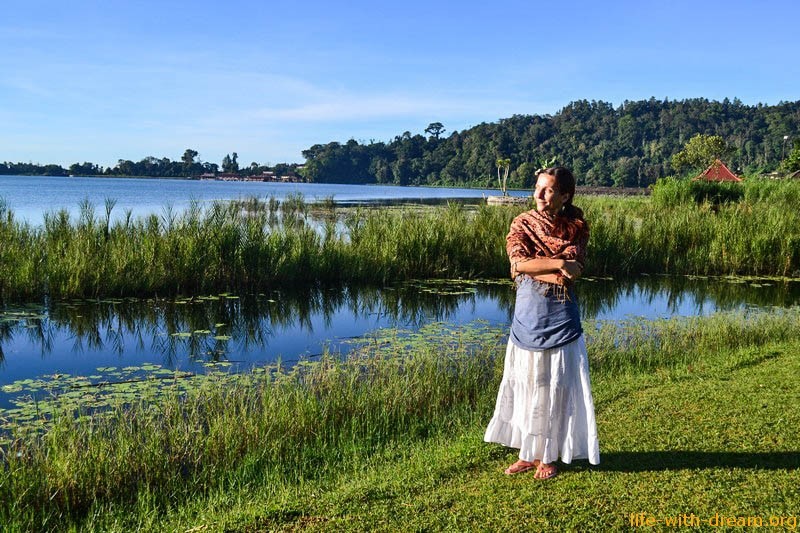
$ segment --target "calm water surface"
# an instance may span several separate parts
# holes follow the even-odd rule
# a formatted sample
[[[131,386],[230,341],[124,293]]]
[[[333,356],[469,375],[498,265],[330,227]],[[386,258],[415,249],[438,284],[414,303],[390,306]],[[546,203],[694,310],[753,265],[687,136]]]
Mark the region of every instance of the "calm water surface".
[[[92,375],[100,367],[125,367],[150,363],[193,372],[202,372],[208,362],[227,361],[235,371],[281,359],[284,363],[317,356],[326,349],[345,354],[350,342],[380,328],[418,329],[421,325],[441,321],[460,325],[479,320],[506,327],[510,322],[514,299],[512,284],[504,279],[463,282],[419,282],[381,288],[353,288],[316,290],[294,293],[278,292],[255,295],[212,295],[192,298],[161,300],[126,299],[93,301],[50,302],[46,304],[6,305],[0,316],[0,386],[19,380],[55,374]],[[749,308],[785,307],[800,304],[800,282],[717,278],[651,277],[632,280],[580,279],[578,289],[583,319],[613,320],[709,314],[716,311]],[[0,408],[5,402],[0,394]]]
[[[34,224],[41,224],[44,213],[65,209],[74,215],[78,213],[80,203],[86,199],[94,205],[98,214],[103,211],[106,198],[117,201],[112,215],[121,218],[128,209],[134,217],[162,213],[169,207],[179,213],[193,201],[205,205],[217,200],[226,200],[256,197],[261,199],[272,197],[281,200],[290,195],[302,194],[306,201],[316,201],[331,198],[338,203],[365,203],[392,200],[422,201],[452,199],[472,199],[477,202],[485,196],[498,194],[497,190],[359,185],[289,183],[250,182],[232,182],[166,179],[0,176],[0,197],[19,219]],[[521,196],[530,195],[529,192],[512,192]]]

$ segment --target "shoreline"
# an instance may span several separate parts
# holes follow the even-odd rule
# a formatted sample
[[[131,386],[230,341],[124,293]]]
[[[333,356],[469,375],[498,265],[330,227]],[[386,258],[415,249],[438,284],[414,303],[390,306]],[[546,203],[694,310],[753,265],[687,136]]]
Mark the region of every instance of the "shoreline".
[[[230,183],[261,183],[262,181],[241,179],[237,180],[208,179],[204,180],[198,177],[170,176],[105,175],[79,175],[61,176],[30,174],[5,175],[0,176],[42,178],[65,178],[118,179],[167,180],[200,181],[216,181]],[[500,195],[502,190],[487,186],[460,184],[439,185],[435,184],[401,185],[390,183],[360,183],[356,184],[350,183],[327,182],[285,181],[272,180],[274,181],[263,181],[265,183],[300,183],[306,185],[343,185],[409,188],[485,190],[496,191]],[[575,187],[578,194],[621,196],[650,196],[651,188],[579,185]],[[532,189],[528,188],[513,188],[509,187],[506,191],[517,193],[531,193]]]

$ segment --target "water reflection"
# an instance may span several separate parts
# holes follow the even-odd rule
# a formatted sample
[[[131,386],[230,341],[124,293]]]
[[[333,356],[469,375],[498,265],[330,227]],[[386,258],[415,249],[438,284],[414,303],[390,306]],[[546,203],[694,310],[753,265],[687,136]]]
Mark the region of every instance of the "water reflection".
[[[280,359],[287,361],[316,356],[324,350],[347,351],[348,340],[383,327],[414,329],[431,322],[467,323],[479,319],[502,325],[510,322],[514,299],[512,284],[506,280],[434,281],[407,283],[383,288],[351,287],[246,295],[216,295],[166,300],[121,299],[94,301],[51,302],[37,306],[6,306],[0,314],[0,385],[23,379],[58,373],[89,375],[99,366],[153,363],[188,371],[203,371],[203,363],[225,361],[239,369]],[[633,315],[651,318],[675,315],[696,315],[747,306],[761,307],[797,305],[800,300],[800,282],[775,280],[651,276],[624,280],[582,279],[578,289],[584,319],[619,319]]]
[[[800,279],[774,279],[731,277],[686,276],[674,277],[657,275],[618,280],[607,278],[585,279],[579,284],[583,318],[618,319],[628,316],[639,316],[651,318],[679,315],[702,315],[745,307],[787,307],[800,303]]]

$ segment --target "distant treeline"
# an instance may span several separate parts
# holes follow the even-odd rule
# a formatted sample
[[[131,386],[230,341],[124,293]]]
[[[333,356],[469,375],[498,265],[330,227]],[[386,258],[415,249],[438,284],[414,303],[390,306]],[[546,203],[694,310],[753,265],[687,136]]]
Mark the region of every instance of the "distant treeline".
[[[308,182],[366,184],[496,186],[497,159],[510,160],[509,187],[530,187],[538,167],[554,162],[572,167],[581,185],[643,187],[673,173],[671,159],[696,133],[721,136],[734,153],[725,162],[734,172],[750,175],[774,171],[800,138],[800,102],[782,102],[776,105],[745,105],[739,100],[710,101],[704,98],[670,101],[652,99],[626,102],[617,107],[607,102],[582,100],[570,103],[554,115],[516,115],[445,136],[446,126],[436,121],[425,129],[425,135],[405,132],[389,142],[370,142],[365,145],[355,140],[314,145],[301,153],[307,159],[305,166],[281,164],[271,167],[254,163],[240,169],[236,152],[225,156],[221,164],[196,161],[198,153],[188,148],[179,161],[149,156],[138,162],[120,159],[114,167],[105,168],[90,162],[76,163],[65,169],[57,164],[0,163],[0,174],[190,177],[219,172],[257,174],[269,169],[279,175],[291,175],[298,171]]]
[[[166,157],[160,158],[149,156],[137,162],[120,159],[114,167],[104,167],[90,162],[74,163],[66,169],[59,165],[51,164],[16,163],[6,162],[0,163],[0,175],[93,176],[131,176],[193,178],[205,174],[216,174],[220,172],[246,175],[251,174],[260,174],[265,171],[273,171],[277,176],[294,175],[298,165],[280,163],[273,166],[263,165],[253,162],[249,166],[239,167],[237,152],[225,155],[221,166],[215,163],[195,161],[199,152],[187,148],[180,160],[173,161]]]
[[[725,161],[734,172],[750,175],[773,171],[787,154],[800,133],[800,101],[768,105],[747,106],[739,100],[710,101],[702,98],[672,101],[651,99],[625,102],[618,107],[606,102],[581,100],[569,104],[554,115],[518,115],[444,136],[444,124],[432,123],[425,131],[428,136],[406,132],[389,142],[360,143],[354,140],[315,145],[302,153],[307,160],[304,173],[308,181],[343,183],[380,183],[406,185],[455,185],[496,186],[497,159],[510,159],[509,187],[527,187],[531,185],[536,169],[548,162],[556,162],[573,168],[580,184],[590,185],[640,187],[652,184],[659,178],[672,175],[671,159],[694,134],[720,135],[735,153]]]

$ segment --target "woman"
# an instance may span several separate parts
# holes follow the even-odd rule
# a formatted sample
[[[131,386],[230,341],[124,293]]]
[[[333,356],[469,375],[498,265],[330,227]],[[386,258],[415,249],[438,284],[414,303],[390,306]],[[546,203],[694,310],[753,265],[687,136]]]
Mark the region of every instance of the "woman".
[[[575,177],[565,167],[553,167],[538,172],[534,195],[537,208],[514,218],[507,239],[507,250],[511,265],[511,276],[517,287],[515,309],[495,411],[483,439],[519,449],[519,460],[504,470],[509,475],[534,470],[536,479],[549,479],[557,474],[556,459],[568,464],[575,458],[587,458],[591,464],[599,464],[599,449],[588,369],[588,361],[574,289],[574,280],[582,273],[589,231],[580,209],[572,205],[575,189]]]

